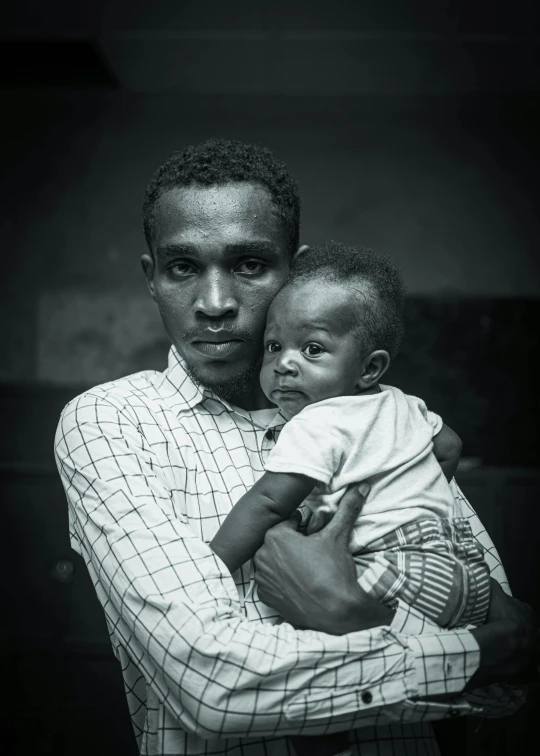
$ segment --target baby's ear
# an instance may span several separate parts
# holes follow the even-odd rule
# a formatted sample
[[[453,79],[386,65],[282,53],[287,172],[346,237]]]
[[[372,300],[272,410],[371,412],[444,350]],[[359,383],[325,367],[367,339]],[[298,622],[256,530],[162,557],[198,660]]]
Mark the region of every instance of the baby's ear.
[[[364,359],[362,366],[362,373],[359,380],[359,387],[366,389],[378,383],[390,365],[390,358],[389,353],[385,350],[375,350]]]

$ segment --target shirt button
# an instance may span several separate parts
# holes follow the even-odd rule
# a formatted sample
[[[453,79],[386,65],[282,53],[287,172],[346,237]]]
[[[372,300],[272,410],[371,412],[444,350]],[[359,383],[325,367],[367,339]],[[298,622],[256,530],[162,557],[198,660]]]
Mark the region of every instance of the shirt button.
[[[368,704],[372,702],[373,698],[373,697],[370,691],[363,691],[361,695],[361,699],[363,703]]]
[[[274,438],[274,433],[273,429],[268,429],[265,434],[265,437],[269,440],[273,440]]]

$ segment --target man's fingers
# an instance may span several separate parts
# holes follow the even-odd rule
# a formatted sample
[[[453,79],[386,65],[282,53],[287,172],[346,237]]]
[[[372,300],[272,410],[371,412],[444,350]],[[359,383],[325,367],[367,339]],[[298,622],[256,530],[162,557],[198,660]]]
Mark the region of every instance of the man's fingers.
[[[301,523],[301,515],[297,510],[287,519],[275,525],[267,531],[265,538],[265,543],[272,539],[281,537],[283,535],[283,531],[293,531],[297,532]]]
[[[301,517],[300,512],[296,511],[287,519],[281,522],[277,527],[284,529],[288,529],[298,531],[301,521]]]
[[[341,499],[336,513],[331,521],[324,529],[321,533],[327,533],[333,537],[341,539],[348,544],[354,524],[363,507],[370,490],[370,485],[364,482],[357,486],[350,486]]]
[[[297,510],[287,519],[282,521],[276,525],[270,530],[276,530],[277,533],[280,530],[287,529],[296,531],[299,529],[301,522],[301,513]]]
[[[495,579],[491,578],[491,583],[490,602],[488,612],[487,621],[495,621],[513,616],[517,618],[523,613],[523,607],[522,602],[506,593],[499,583]]]

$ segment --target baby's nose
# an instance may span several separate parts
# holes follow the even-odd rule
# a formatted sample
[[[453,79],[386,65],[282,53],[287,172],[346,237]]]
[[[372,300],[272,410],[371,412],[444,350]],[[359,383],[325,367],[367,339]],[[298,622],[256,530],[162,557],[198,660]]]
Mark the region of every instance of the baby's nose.
[[[282,351],[279,356],[276,362],[275,367],[275,371],[280,374],[287,373],[296,373],[298,368],[294,355],[287,351]]]

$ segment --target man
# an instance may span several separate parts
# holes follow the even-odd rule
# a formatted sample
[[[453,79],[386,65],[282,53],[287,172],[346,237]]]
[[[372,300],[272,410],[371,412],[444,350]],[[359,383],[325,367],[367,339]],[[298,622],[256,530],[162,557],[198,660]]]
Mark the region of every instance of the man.
[[[471,633],[465,630],[436,634],[423,618],[402,605],[394,615],[362,594],[345,544],[363,498],[358,491],[348,491],[334,520],[322,532],[305,539],[289,522],[272,530],[256,560],[257,597],[253,595],[254,567],[248,563],[232,577],[208,545],[231,506],[262,473],[265,455],[274,444],[279,419],[258,385],[262,337],[268,305],[286,279],[290,257],[299,249],[299,197],[296,182],[267,149],[217,139],[176,154],[157,171],[146,193],[143,222],[150,252],[141,258],[148,285],[173,345],[166,372],[146,371],[90,390],[65,407],[57,432],[55,453],[69,502],[72,545],[85,559],[108,622],[113,648],[121,663],[136,737],[142,754],[235,754],[276,756],[292,752],[284,736],[354,729],[363,756],[405,753],[414,740],[415,753],[437,753],[429,721],[469,713],[485,715],[509,712],[522,700],[520,690],[507,685],[466,698],[460,693],[520,675],[526,667],[536,629],[529,608],[495,590],[489,623]],[[456,514],[468,513],[478,538],[488,547],[494,576],[505,579],[490,540],[456,488]],[[279,623],[280,615],[295,625],[312,629],[304,632]]]

